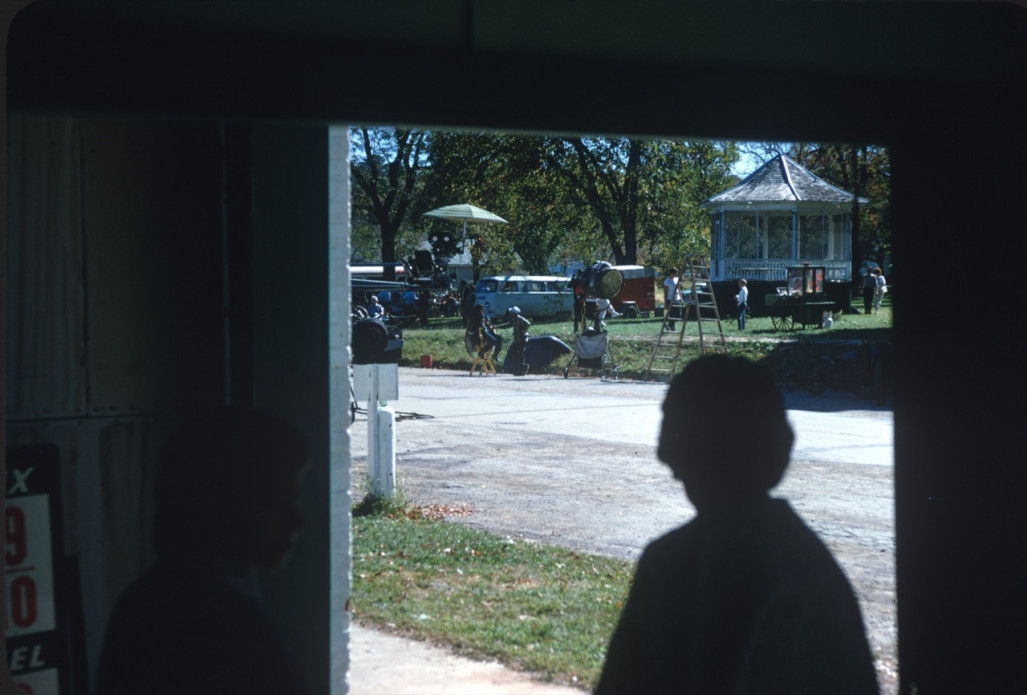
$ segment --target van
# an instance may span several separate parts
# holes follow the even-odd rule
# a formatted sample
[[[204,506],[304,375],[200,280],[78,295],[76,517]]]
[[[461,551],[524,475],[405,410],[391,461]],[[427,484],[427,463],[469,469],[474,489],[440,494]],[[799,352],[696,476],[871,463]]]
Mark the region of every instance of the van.
[[[492,276],[480,278],[475,288],[475,304],[482,306],[487,316],[503,317],[512,306],[520,307],[523,316],[534,318],[555,317],[569,317],[573,310],[573,293],[569,286],[570,278],[558,276]]]

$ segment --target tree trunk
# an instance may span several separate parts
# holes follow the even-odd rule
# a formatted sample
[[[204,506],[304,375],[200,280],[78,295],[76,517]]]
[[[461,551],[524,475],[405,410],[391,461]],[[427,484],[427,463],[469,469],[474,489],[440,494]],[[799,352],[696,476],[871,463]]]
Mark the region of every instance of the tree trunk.
[[[396,225],[381,223],[381,255],[383,266],[383,279],[387,281],[396,281],[396,276],[395,270],[396,260],[395,240],[398,230]]]
[[[624,254],[617,264],[635,265],[637,258],[638,220],[638,209],[640,204],[638,178],[641,172],[642,164],[642,142],[637,140],[630,140],[629,145],[629,153],[625,181],[622,221],[622,226],[624,238]]]
[[[861,193],[861,183],[860,178],[857,174],[858,170],[858,155],[857,150],[854,146],[849,148],[850,163],[852,175],[851,180],[853,197],[852,210],[852,220],[851,251],[854,281],[859,279],[858,271],[860,262],[859,254],[861,230],[860,217],[860,206],[858,200]]]

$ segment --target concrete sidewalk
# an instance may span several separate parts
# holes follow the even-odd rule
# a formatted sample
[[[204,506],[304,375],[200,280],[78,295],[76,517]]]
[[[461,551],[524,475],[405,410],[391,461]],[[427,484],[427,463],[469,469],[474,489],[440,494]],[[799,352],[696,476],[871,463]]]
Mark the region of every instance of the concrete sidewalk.
[[[453,655],[444,649],[416,641],[394,636],[353,624],[351,628],[349,690],[352,695],[582,695],[583,690],[542,683],[533,680],[525,674],[508,669],[495,662],[480,662]]]

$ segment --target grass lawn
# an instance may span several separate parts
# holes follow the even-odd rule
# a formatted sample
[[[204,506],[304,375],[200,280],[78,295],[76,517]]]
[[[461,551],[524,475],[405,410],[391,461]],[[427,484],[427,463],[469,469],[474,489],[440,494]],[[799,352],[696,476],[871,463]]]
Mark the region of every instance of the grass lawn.
[[[355,512],[353,530],[353,614],[360,623],[445,646],[470,657],[494,659],[512,668],[536,674],[543,680],[586,688],[593,687],[599,675],[610,636],[616,624],[631,581],[633,564],[486,533],[440,520],[438,513],[429,518],[418,507],[401,510],[362,516]]]
[[[802,349],[833,356],[851,348],[852,341],[890,341],[892,320],[890,296],[886,295],[880,314],[845,314],[835,316],[833,329],[801,328],[785,332],[774,330],[770,317],[748,318],[746,331],[739,331],[734,317],[722,319],[721,325],[729,345],[729,352],[758,360],[769,360],[768,365],[773,369],[776,365],[775,354],[784,347]],[[435,367],[469,371],[472,359],[464,347],[463,332],[459,318],[430,319],[429,328],[410,327],[403,330],[404,345],[401,366],[419,366],[421,355],[431,355]],[[619,367],[620,378],[641,378],[644,374],[662,324],[660,318],[636,319],[617,318],[606,322],[611,338],[609,356]],[[551,321],[535,320],[530,331],[533,336],[554,335],[573,347],[574,335],[570,320]],[[697,342],[687,342],[683,350],[681,366],[698,356]],[[569,360],[569,356],[555,360],[548,370],[557,375]],[[697,324],[693,321],[686,326],[686,337],[698,337]],[[506,346],[510,339],[510,329],[499,329]]]

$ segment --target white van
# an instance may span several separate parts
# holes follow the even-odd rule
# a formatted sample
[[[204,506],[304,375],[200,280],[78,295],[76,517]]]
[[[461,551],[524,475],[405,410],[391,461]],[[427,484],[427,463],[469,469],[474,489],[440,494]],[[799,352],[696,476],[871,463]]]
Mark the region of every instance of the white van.
[[[525,317],[554,317],[571,316],[573,309],[573,292],[569,286],[570,278],[558,276],[493,276],[480,278],[475,288],[476,293],[475,304],[483,307],[487,316],[502,318],[510,307],[518,306]]]

